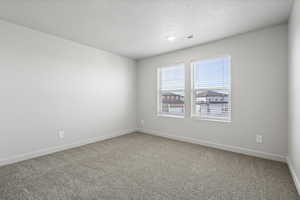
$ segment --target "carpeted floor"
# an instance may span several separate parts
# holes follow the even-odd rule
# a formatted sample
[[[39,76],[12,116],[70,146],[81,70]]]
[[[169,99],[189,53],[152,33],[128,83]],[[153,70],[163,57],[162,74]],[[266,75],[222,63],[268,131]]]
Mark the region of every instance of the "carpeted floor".
[[[0,168],[0,200],[78,200],[161,200],[295,200],[299,200],[293,181],[286,164],[223,151],[219,150],[144,134],[135,133],[116,138],[29,160]]]

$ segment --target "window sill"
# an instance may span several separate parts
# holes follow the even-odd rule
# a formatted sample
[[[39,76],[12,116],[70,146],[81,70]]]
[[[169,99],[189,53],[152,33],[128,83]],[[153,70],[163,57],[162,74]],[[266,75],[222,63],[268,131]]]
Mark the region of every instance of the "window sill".
[[[224,119],[210,118],[204,118],[196,116],[195,116],[190,117],[194,120],[207,121],[216,122],[227,123],[231,123],[232,122],[231,118],[230,120]]]
[[[163,114],[159,114],[156,116],[160,117],[164,117],[175,118],[183,119],[185,117],[183,116],[177,115]]]

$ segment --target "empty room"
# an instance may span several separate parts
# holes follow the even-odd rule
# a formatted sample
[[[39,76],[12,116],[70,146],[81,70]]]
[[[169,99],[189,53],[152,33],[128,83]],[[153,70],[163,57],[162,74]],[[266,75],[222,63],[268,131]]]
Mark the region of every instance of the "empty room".
[[[75,0],[0,0],[0,200],[300,200],[300,0]]]

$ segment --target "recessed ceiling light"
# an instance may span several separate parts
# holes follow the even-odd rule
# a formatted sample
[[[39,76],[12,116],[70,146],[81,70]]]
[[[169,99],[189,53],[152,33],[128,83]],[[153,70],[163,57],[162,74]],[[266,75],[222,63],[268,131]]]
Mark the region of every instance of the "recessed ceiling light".
[[[167,39],[169,41],[173,41],[177,38],[174,36],[168,36]]]

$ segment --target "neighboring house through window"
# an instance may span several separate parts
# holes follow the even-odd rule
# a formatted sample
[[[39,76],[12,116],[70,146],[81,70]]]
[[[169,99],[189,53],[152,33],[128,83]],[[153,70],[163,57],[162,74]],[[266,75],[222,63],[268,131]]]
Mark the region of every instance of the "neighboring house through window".
[[[185,73],[184,64],[180,64],[168,67],[163,67],[158,69],[158,115],[167,115],[171,116],[184,117],[185,110],[184,97],[185,91],[184,93],[185,87]]]

